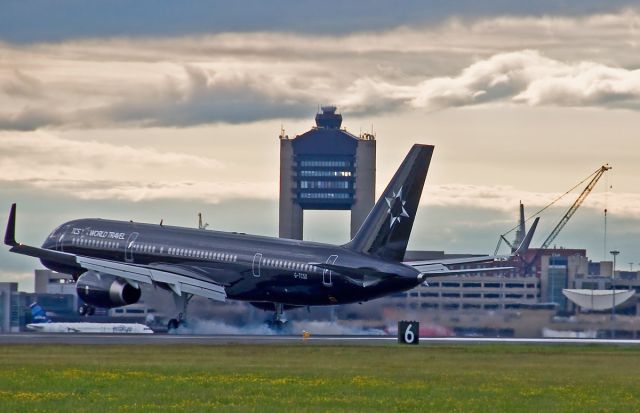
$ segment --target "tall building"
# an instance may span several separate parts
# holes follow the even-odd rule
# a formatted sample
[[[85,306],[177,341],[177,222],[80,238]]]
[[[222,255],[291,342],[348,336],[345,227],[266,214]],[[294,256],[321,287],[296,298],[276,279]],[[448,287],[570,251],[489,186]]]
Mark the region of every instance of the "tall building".
[[[354,135],[341,128],[343,115],[337,114],[335,106],[325,106],[316,116],[316,127],[301,135],[291,138],[281,133],[280,138],[280,192],[279,215],[279,236],[283,238],[302,239],[304,210],[351,210],[350,231],[352,238],[374,205],[375,183],[376,142],[374,136],[370,134]]]
[[[17,321],[19,317],[19,306],[17,302],[16,296],[18,293],[18,283],[12,282],[0,282],[0,332],[6,333],[9,332],[15,332],[19,331],[19,322]]]
[[[557,250],[556,254],[543,255],[540,260],[540,286],[542,302],[558,304],[558,311],[563,312],[573,310],[572,306],[567,300],[562,293],[562,289],[567,288],[573,288],[575,278],[584,278],[588,273],[588,260],[583,250],[564,250],[565,251],[579,251],[583,253],[567,254],[560,254],[563,250]]]

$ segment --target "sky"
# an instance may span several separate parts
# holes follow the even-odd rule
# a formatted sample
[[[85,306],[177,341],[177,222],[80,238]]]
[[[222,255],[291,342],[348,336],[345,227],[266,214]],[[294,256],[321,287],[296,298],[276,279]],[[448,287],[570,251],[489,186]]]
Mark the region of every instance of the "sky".
[[[638,186],[640,143],[640,3],[624,1],[533,1],[527,2],[491,1],[310,2],[124,1],[7,1],[0,3],[0,219],[5,222],[11,202],[18,202],[18,239],[38,245],[54,227],[71,218],[95,217],[196,226],[198,211],[203,213],[211,228],[277,236],[278,136],[282,127],[292,137],[311,129],[319,105],[335,104],[344,117],[343,125],[354,134],[373,131],[377,139],[377,186],[379,194],[413,143],[435,144],[436,149],[409,247],[415,249],[492,254],[499,236],[514,226],[520,199],[531,215],[606,163],[613,166],[553,244],[569,248],[586,248],[591,260],[611,259],[608,250],[619,249],[618,269],[640,268],[640,190]],[[339,243],[348,241],[348,216],[343,212],[307,211],[304,234],[307,239]],[[0,281],[19,281],[21,289],[33,289],[32,270],[40,264],[31,258],[15,256],[2,249],[0,253]],[[580,187],[544,214],[533,246],[540,245],[579,193]],[[604,208],[608,211],[606,239],[604,229]]]

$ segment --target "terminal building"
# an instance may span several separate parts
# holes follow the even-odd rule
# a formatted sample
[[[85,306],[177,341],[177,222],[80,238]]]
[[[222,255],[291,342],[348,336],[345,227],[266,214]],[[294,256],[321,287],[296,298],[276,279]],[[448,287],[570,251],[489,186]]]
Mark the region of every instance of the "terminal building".
[[[351,210],[350,234],[352,238],[374,205],[375,182],[376,142],[372,134],[353,135],[342,128],[342,115],[336,112],[336,106],[324,106],[315,118],[316,126],[303,134],[291,138],[281,133],[280,137],[280,177],[279,234],[280,238],[302,239],[304,210]]]

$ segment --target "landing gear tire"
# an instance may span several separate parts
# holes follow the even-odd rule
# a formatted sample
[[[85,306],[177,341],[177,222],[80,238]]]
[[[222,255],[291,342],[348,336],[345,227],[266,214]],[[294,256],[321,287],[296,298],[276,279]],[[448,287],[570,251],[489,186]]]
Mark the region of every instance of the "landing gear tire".
[[[274,320],[268,320],[267,323],[268,327],[273,330],[277,332],[284,332],[287,330],[289,326],[288,321]]]
[[[179,296],[174,295],[174,299],[179,307],[182,307],[182,312],[179,313],[176,318],[170,319],[167,325],[168,333],[177,333],[178,327],[187,327],[187,310],[189,302],[193,298],[193,294],[183,294]]]
[[[168,328],[168,332],[171,333],[176,331],[180,325],[180,322],[176,319],[170,319],[167,326]]]
[[[284,314],[284,305],[280,303],[274,303],[275,311],[272,319],[267,321],[269,328],[277,332],[285,332],[288,327],[288,323]]]
[[[82,304],[78,309],[78,314],[81,316],[90,316],[95,314],[95,307],[87,305],[88,304]]]

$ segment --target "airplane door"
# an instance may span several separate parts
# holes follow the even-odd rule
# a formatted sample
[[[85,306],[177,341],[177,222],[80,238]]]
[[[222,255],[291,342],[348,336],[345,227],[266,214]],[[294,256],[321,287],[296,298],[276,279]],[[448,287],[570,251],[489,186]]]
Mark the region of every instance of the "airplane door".
[[[323,272],[323,284],[326,286],[332,286],[332,281],[331,277],[332,275],[332,271],[328,269],[324,269]],[[336,261],[338,257],[338,255],[332,255],[327,259],[326,263],[331,265],[335,264]]]
[[[62,233],[58,239],[57,242],[56,249],[60,251],[63,251],[63,241],[65,234],[63,231]]]
[[[132,232],[134,233],[131,233],[126,242],[125,247],[125,261],[128,262],[133,262],[133,246],[139,235],[140,234],[136,232]]]
[[[260,277],[261,273],[260,274],[261,268],[261,263],[263,254],[261,253],[256,253],[253,258],[252,271],[254,277]]]

